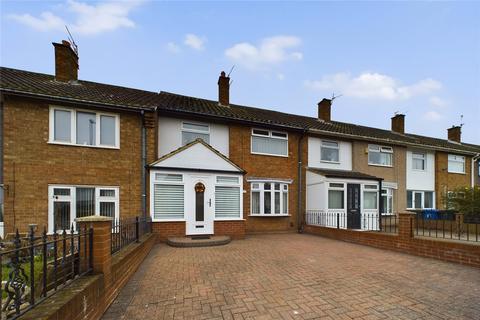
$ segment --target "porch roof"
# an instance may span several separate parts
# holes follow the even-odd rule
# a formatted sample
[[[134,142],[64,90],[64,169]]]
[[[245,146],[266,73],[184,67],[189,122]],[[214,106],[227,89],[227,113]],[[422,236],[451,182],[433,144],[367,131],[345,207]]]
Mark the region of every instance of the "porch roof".
[[[322,175],[329,178],[343,178],[350,179],[373,180],[383,180],[383,178],[381,178],[363,173],[354,171],[338,170],[325,169],[311,168],[307,168],[308,171],[318,174]]]

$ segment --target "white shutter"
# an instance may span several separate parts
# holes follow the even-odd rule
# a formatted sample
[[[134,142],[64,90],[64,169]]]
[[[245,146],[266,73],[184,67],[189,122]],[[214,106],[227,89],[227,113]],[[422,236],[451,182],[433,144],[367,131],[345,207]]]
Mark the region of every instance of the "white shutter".
[[[184,185],[177,185],[155,184],[154,187],[154,219],[184,219]]]
[[[215,186],[215,213],[216,217],[240,218],[240,187]]]

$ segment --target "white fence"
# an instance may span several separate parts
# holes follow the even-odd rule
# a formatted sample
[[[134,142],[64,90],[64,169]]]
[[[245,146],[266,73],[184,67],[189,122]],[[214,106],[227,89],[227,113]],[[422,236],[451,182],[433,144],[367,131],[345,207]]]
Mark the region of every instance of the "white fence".
[[[353,214],[349,214],[344,211],[340,212],[307,210],[306,215],[306,224],[310,225],[343,229],[354,229],[368,231],[379,231],[379,213],[363,213],[359,215]]]

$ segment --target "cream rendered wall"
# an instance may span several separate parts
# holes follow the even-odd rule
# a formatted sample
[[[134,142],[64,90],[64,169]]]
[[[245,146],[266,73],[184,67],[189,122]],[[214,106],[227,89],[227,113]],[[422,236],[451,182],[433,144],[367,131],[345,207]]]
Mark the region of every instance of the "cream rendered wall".
[[[435,191],[435,153],[431,151],[419,150],[412,150],[408,149],[406,155],[407,156],[406,163],[406,173],[407,171],[406,182],[407,190]],[[426,155],[425,170],[414,170],[412,166],[412,153],[422,153]]]
[[[352,145],[350,142],[340,141],[333,139],[324,139],[308,136],[308,166],[310,167],[326,169],[339,170],[352,170]],[[338,142],[340,150],[339,151],[339,163],[325,162],[321,161],[320,154],[321,140],[333,141]]]
[[[229,130],[228,126],[214,123],[209,123],[184,119],[159,116],[158,123],[158,155],[160,157],[177,149],[182,146],[182,122],[186,121],[190,123],[209,124],[210,132],[210,145],[227,157],[229,156]]]

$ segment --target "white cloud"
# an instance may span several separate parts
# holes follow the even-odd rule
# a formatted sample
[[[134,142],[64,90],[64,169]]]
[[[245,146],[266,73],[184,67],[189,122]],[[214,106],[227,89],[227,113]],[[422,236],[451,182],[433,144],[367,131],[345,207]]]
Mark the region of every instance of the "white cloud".
[[[370,99],[393,100],[405,100],[416,96],[428,94],[438,90],[442,87],[441,83],[430,78],[424,79],[410,85],[402,85],[395,79],[387,75],[377,73],[365,72],[353,78],[349,73],[339,73],[331,75],[327,75],[318,80],[309,80],[305,81],[305,85],[310,88],[317,90],[328,90],[343,94],[350,97]]]
[[[294,36],[285,36],[281,35],[263,39],[258,46],[256,46],[248,42],[238,43],[231,47],[225,50],[225,55],[230,59],[236,63],[251,69],[266,68],[270,65],[277,64],[289,60],[300,60],[303,58],[303,54],[297,51],[293,52],[289,50],[299,47],[301,44],[301,39]]]
[[[449,103],[445,100],[441,98],[436,96],[431,96],[429,100],[430,104],[435,107],[439,107],[442,108],[447,106],[448,104]]]
[[[196,50],[200,51],[205,49],[205,42],[208,40],[204,37],[201,37],[194,34],[187,34],[185,37],[184,44]]]
[[[87,35],[92,35],[115,30],[121,28],[131,28],[135,26],[135,22],[128,17],[131,11],[142,3],[142,1],[106,1],[95,4],[90,4],[73,0],[67,0],[67,11],[72,12],[74,16],[74,21],[69,22],[51,12],[42,12],[38,18],[28,14],[10,14],[9,18],[28,26],[36,30],[41,31],[63,30],[66,24],[74,34]]]
[[[442,119],[443,117],[439,112],[435,111],[429,111],[424,114],[424,118],[429,121],[438,121]]]
[[[285,75],[282,73],[278,73],[277,75],[277,79],[280,80],[284,80],[285,79]]]
[[[168,43],[167,43],[166,47],[169,52],[174,53],[174,54],[179,53],[181,52],[181,48],[176,44],[174,42],[170,42]]]

